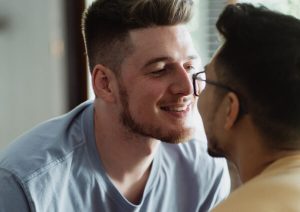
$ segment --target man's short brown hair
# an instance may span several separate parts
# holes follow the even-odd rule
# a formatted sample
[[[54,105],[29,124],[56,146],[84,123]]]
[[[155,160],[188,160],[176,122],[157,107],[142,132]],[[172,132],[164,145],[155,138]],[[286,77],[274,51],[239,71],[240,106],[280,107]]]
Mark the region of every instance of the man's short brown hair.
[[[82,22],[82,26],[86,49],[89,60],[89,65],[91,72],[96,64],[102,64],[117,72],[125,56],[132,51],[133,46],[128,38],[129,30],[158,26],[168,26],[187,23],[191,19],[192,0],[96,0],[84,13]]]

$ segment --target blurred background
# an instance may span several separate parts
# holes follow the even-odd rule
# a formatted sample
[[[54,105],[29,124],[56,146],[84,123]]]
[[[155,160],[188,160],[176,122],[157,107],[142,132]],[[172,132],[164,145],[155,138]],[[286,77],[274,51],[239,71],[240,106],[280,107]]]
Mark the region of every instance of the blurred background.
[[[37,124],[50,118],[63,114],[85,100],[93,97],[90,87],[88,74],[80,25],[82,12],[92,1],[88,0],[13,0],[0,0],[0,150],[17,137]],[[240,2],[251,2],[255,4],[262,4],[268,7],[300,18],[300,0],[225,0],[195,0],[195,15],[189,26],[197,49],[205,65],[219,44],[215,26],[216,19],[226,4]]]

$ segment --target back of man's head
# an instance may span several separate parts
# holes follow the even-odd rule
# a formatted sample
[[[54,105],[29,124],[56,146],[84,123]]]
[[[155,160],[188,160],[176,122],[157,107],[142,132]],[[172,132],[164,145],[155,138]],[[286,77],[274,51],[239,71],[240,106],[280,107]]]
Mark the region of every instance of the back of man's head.
[[[124,58],[132,49],[132,45],[128,37],[129,30],[145,28],[156,26],[168,26],[187,23],[191,17],[192,0],[110,0],[96,0],[86,11],[83,18],[83,32],[85,40],[86,48],[89,60],[90,70],[92,71],[94,66],[99,63],[108,67],[117,72]]]
[[[233,88],[240,93],[240,97],[247,109],[247,111],[256,126],[269,142],[268,145],[273,148],[286,149],[295,149],[300,148],[300,57],[300,21],[294,17],[271,11],[264,7],[255,7],[249,4],[228,5],[221,15],[217,23],[217,27],[225,41],[217,57],[217,75],[219,80]]]

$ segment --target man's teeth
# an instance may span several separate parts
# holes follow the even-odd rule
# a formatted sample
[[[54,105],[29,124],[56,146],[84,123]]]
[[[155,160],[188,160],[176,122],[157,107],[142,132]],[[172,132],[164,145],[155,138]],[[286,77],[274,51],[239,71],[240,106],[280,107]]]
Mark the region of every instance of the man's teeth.
[[[183,107],[163,107],[162,109],[173,112],[182,112],[187,110],[187,106]]]

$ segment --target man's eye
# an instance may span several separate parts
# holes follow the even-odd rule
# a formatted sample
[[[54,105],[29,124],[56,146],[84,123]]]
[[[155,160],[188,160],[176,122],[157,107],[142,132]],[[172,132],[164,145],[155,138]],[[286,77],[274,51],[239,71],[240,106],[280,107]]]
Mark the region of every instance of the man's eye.
[[[195,72],[195,70],[196,70],[194,66],[190,65],[189,64],[186,68],[187,71],[190,72]]]
[[[162,69],[161,69],[154,71],[150,73],[152,76],[160,76],[167,72],[167,70],[168,69],[164,68]]]

